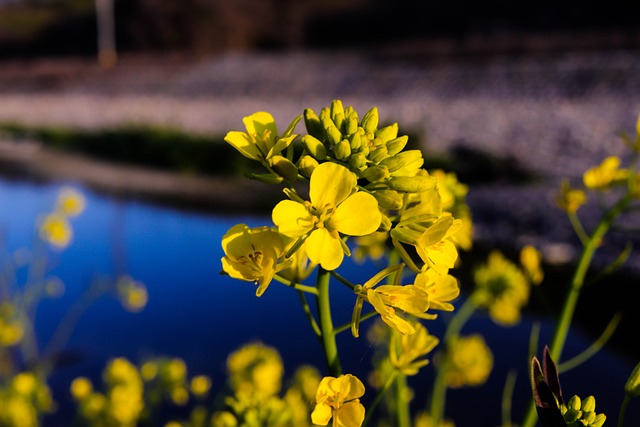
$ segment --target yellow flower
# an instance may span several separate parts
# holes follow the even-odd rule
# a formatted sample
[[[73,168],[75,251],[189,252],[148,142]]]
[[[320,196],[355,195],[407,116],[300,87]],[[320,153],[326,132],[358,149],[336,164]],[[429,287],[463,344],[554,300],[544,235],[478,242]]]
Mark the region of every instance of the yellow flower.
[[[389,347],[389,352],[390,360],[393,366],[405,375],[416,375],[421,367],[425,366],[430,362],[426,359],[421,358],[431,352],[439,342],[438,338],[430,335],[427,329],[417,321],[414,325],[415,333],[408,335],[404,335],[392,334],[392,341]]]
[[[256,296],[261,296],[267,288],[276,273],[289,265],[278,261],[283,254],[284,248],[282,238],[279,233],[268,227],[259,227],[251,229],[246,224],[237,224],[229,229],[222,239],[222,245],[225,255],[221,260],[223,269],[230,276],[237,279],[254,282],[258,287],[256,291]]]
[[[421,412],[416,415],[413,426],[416,427],[455,427],[455,425],[452,421],[448,420],[441,420],[436,426],[429,414],[425,412]]]
[[[276,395],[281,390],[281,383],[284,370],[283,364],[279,353],[273,348],[260,343],[252,343],[244,346],[230,354],[227,360],[227,367],[230,383],[237,396],[252,396],[267,397]]]
[[[334,426],[353,427],[357,427],[361,426],[364,420],[365,412],[365,408],[360,402],[359,398],[364,395],[365,389],[363,384],[356,376],[349,374],[336,377],[324,377],[319,384],[316,394],[316,404],[311,416],[312,422],[317,425],[327,425],[330,419],[334,418]]]
[[[555,199],[558,206],[564,211],[570,214],[575,213],[582,205],[586,203],[587,198],[585,192],[582,190],[576,189],[572,189],[567,181],[563,180],[561,184],[560,194]]]
[[[452,311],[455,307],[449,302],[458,297],[460,293],[460,289],[456,278],[448,274],[442,275],[431,269],[425,269],[415,277],[415,286],[422,288],[429,295],[429,308],[435,310]]]
[[[76,190],[70,187],[63,187],[58,194],[56,211],[68,217],[74,217],[82,213],[85,207],[85,200],[83,195]]]
[[[404,266],[400,264],[383,269],[362,285],[355,286],[354,292],[358,295],[352,317],[352,333],[354,337],[358,337],[359,324],[363,301],[366,299],[380,315],[382,320],[389,326],[403,334],[413,334],[416,330],[411,323],[396,314],[396,308],[417,317],[431,319],[435,318],[435,315],[429,315],[425,313],[429,307],[429,297],[427,292],[420,287],[413,285],[384,285],[373,288],[386,277],[399,271]]]
[[[592,189],[604,189],[609,187],[614,180],[626,179],[627,171],[619,169],[620,163],[620,159],[615,156],[606,157],[601,164],[586,171],[583,175],[583,182],[586,187]]]
[[[464,337],[454,337],[449,344],[446,352],[445,371],[445,378],[447,385],[451,388],[460,388],[466,386],[476,386],[484,384],[488,378],[493,366],[493,356],[489,348],[481,335],[472,335]]]
[[[69,245],[72,238],[72,230],[66,216],[59,213],[50,213],[44,219],[40,227],[40,235],[43,240],[59,248],[63,248]]]
[[[531,283],[536,285],[542,282],[544,275],[540,265],[542,257],[539,251],[533,246],[528,245],[523,247],[520,253],[520,262],[524,271],[531,282]]]
[[[84,377],[78,377],[72,381],[70,388],[72,396],[77,400],[81,401],[85,399],[90,396],[93,391],[93,386],[91,382],[88,378]]]
[[[488,261],[474,272],[474,279],[476,287],[472,295],[473,301],[477,306],[487,308],[490,316],[495,322],[505,325],[515,325],[520,319],[520,310],[528,302],[530,291],[529,283],[523,272],[513,263],[507,259],[499,251],[494,251],[489,254]]]
[[[333,163],[323,163],[317,167],[311,175],[309,196],[310,201],[283,200],[276,205],[272,213],[272,218],[280,233],[290,237],[306,237],[307,253],[312,262],[320,265],[326,270],[333,270],[339,267],[345,254],[351,255],[340,235],[361,236],[372,233],[378,229],[381,221],[381,216],[376,199],[368,193],[356,191],[357,181],[355,175],[343,166]]]
[[[116,289],[120,300],[125,309],[131,312],[139,312],[145,307],[148,301],[148,293],[146,287],[143,283],[134,280],[128,276],[124,276],[119,278],[116,284]]]
[[[192,378],[190,382],[190,388],[192,393],[196,396],[202,396],[206,395],[209,391],[211,387],[211,380],[208,376],[204,375],[197,375]]]
[[[284,149],[298,136],[290,134],[299,118],[294,121],[282,138],[278,138],[277,126],[273,117],[269,112],[257,112],[249,116],[242,118],[247,132],[233,131],[228,132],[224,139],[228,143],[238,150],[241,154],[250,159],[259,161],[269,159],[280,153]]]

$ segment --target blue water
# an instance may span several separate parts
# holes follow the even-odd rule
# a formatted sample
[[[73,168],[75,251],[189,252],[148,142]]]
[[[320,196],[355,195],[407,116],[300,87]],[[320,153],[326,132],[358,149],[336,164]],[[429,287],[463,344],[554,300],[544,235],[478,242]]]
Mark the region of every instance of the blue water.
[[[224,381],[224,363],[229,352],[250,341],[259,340],[278,349],[290,374],[295,366],[310,362],[324,370],[320,344],[312,334],[295,292],[274,281],[262,298],[256,298],[254,285],[220,276],[221,237],[231,225],[242,222],[252,226],[268,224],[268,218],[248,215],[231,217],[177,210],[98,194],[73,183],[88,199],[85,213],[73,220],[74,240],[66,250],[51,252],[51,273],[64,281],[66,291],[61,298],[43,301],[38,312],[36,327],[41,346],[45,346],[60,320],[93,281],[100,278],[113,279],[124,273],[147,285],[150,301],[142,312],[132,313],[125,311],[113,295],[104,296],[93,304],[80,318],[62,355],[64,363],[51,378],[50,384],[60,407],[58,415],[50,420],[50,425],[65,425],[70,415],[68,384],[75,377],[82,374],[97,380],[108,358],[124,356],[137,363],[154,356],[179,356],[187,362],[190,374],[209,374],[213,379],[214,388],[221,388]],[[506,372],[512,368],[518,371],[514,412],[521,413],[529,396],[527,349],[532,320],[543,321],[541,343],[550,338],[551,325],[544,319],[526,319],[514,328],[498,328],[486,317],[470,323],[464,333],[483,332],[494,351],[495,367],[489,383],[482,387],[448,392],[448,404],[458,426],[494,426],[500,423],[500,401]],[[5,247],[11,251],[31,246],[37,217],[52,208],[61,183],[43,185],[24,182],[0,180],[0,226]],[[598,412],[606,412],[611,420],[615,419],[622,397],[622,387],[634,364],[614,354],[603,353],[575,371],[563,374],[561,378],[566,394],[596,395]],[[339,336],[344,370],[366,378],[370,368],[371,349],[365,339],[354,340],[348,332]],[[352,292],[336,283],[332,294],[337,312],[335,323],[341,324],[350,321],[353,302]],[[411,380],[416,392],[416,406],[423,402],[433,374],[427,370]],[[372,264],[357,266],[350,264],[344,274],[355,282],[364,282],[378,267]],[[589,344],[581,335],[574,334],[565,351],[567,356],[578,353]],[[640,425],[640,411],[631,404],[626,425]],[[426,324],[433,334],[442,335],[442,322],[437,321]]]

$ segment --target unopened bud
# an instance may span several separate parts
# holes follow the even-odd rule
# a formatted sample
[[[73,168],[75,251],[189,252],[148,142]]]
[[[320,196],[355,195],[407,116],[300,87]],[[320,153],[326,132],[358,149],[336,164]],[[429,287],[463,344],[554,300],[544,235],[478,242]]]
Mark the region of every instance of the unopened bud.
[[[403,204],[403,195],[393,190],[379,190],[372,193],[378,202],[379,206],[387,210],[397,210],[402,208]]]
[[[351,111],[351,113],[347,115],[346,109],[344,114],[346,115],[345,120],[343,124],[344,134],[346,135],[350,135],[356,132],[359,126],[357,113],[355,111]]]
[[[377,130],[374,135],[381,140],[381,143],[386,143],[396,138],[398,133],[398,123],[393,123],[393,124]]]
[[[325,136],[324,129],[318,117],[315,112],[311,108],[304,109],[303,118],[308,134],[309,134],[320,140],[324,140]]]
[[[377,231],[387,231],[391,230],[392,224],[391,220],[385,215],[381,215],[381,222],[379,227]]]
[[[404,177],[392,177],[388,182],[390,188],[401,192],[412,193],[416,193],[429,190],[435,187],[437,181],[435,177],[425,176]]]
[[[585,398],[584,398],[581,403],[581,410],[587,412],[593,412],[595,411],[596,403],[594,396],[589,396]]]
[[[387,157],[388,157],[386,146],[382,145],[380,145],[371,150],[368,157],[372,162],[377,163],[378,163]]]
[[[640,363],[638,363],[633,370],[626,383],[624,389],[626,394],[632,397],[640,396]]]
[[[301,140],[308,152],[316,159],[321,161],[326,159],[326,149],[323,143],[311,134],[303,136]]]
[[[364,167],[366,166],[367,162],[366,156],[361,153],[356,153],[351,155],[348,161],[349,165],[352,169],[356,170],[360,170]]]
[[[374,165],[376,166],[371,166],[364,170],[362,174],[364,178],[371,182],[375,182],[386,178],[390,175],[387,167],[383,165]]]
[[[360,128],[355,131],[356,132],[350,133],[350,144],[352,151],[356,151],[360,149],[362,145],[362,140],[363,132],[359,130],[362,128]]]
[[[365,131],[369,132],[373,132],[377,129],[379,120],[378,111],[376,107],[373,107],[365,114],[362,120],[361,124]]]
[[[276,173],[289,181],[294,181],[297,179],[298,171],[297,167],[289,160],[282,156],[278,155],[270,158],[269,161],[270,165]]]
[[[298,162],[298,169],[301,174],[309,179],[312,173],[319,164],[317,160],[311,156],[305,155],[300,158]]]
[[[389,155],[394,155],[400,152],[404,149],[408,142],[408,138],[407,134],[402,136],[398,137],[386,142],[386,145]]]
[[[339,160],[345,161],[350,157],[351,153],[351,148],[349,142],[345,139],[343,139],[335,145],[334,150],[334,156]]]
[[[325,115],[321,117],[321,122],[324,128],[326,135],[328,143],[332,146],[336,144],[342,140],[342,134],[336,126],[332,119],[329,116]]]
[[[330,116],[335,125],[339,129],[341,129],[345,118],[343,105],[340,100],[333,100],[331,104],[331,112]]]

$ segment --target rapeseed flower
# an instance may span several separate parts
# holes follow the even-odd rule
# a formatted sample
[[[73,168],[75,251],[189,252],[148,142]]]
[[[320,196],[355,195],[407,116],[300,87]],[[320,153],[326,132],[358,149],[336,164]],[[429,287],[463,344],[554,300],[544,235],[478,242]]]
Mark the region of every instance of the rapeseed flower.
[[[250,159],[259,161],[263,160],[267,160],[281,153],[281,151],[288,147],[297,136],[292,134],[293,129],[295,125],[300,119],[299,117],[295,120],[282,137],[278,137],[278,130],[273,116],[267,112],[257,112],[249,116],[244,117],[243,121],[247,132],[235,131],[228,132],[224,139],[228,143],[235,148],[244,156]]]
[[[293,196],[296,200],[283,200],[276,205],[272,213],[272,218],[280,233],[293,238],[305,238],[307,253],[311,262],[318,264],[326,270],[333,270],[341,266],[345,253],[350,256],[350,252],[340,235],[361,236],[375,232],[380,225],[381,216],[376,199],[368,193],[358,192],[356,176],[346,168],[335,163],[328,162],[317,166],[310,177],[309,202]]]
[[[396,309],[417,317],[431,319],[435,318],[435,315],[425,314],[429,307],[429,297],[427,291],[419,287],[411,284],[407,285],[391,284],[374,287],[386,277],[396,273],[404,266],[402,264],[385,268],[376,274],[363,285],[357,285],[354,290],[357,296],[352,317],[352,333],[354,337],[358,337],[359,331],[360,316],[364,299],[368,301],[380,315],[381,319],[389,326],[403,334],[413,334],[416,330],[411,323],[396,313]]]
[[[71,241],[73,234],[72,229],[66,216],[56,212],[54,212],[45,216],[40,226],[40,236],[42,240],[49,243],[58,248],[64,248],[68,246]]]
[[[489,348],[481,335],[476,334],[463,337],[454,337],[448,344],[446,352],[444,366],[441,367],[445,369],[445,380],[449,388],[459,388],[467,386],[478,386],[484,384],[488,378],[493,366],[493,356]]]
[[[221,260],[223,269],[230,276],[237,279],[254,282],[258,287],[256,291],[256,296],[261,296],[265,291],[276,273],[287,267],[289,263],[281,263],[280,259],[284,251],[284,246],[282,238],[278,232],[268,227],[249,228],[246,224],[237,224],[229,229],[222,238],[222,245],[225,255]]]
[[[450,302],[459,296],[460,292],[457,279],[449,274],[442,275],[431,269],[426,269],[416,275],[414,285],[424,290],[429,295],[429,308],[434,310],[453,311],[454,307]]]
[[[365,391],[363,383],[355,376],[351,374],[347,374],[336,377],[327,376],[323,378],[318,387],[316,394],[316,404],[311,415],[312,422],[317,425],[327,425],[330,419],[334,418],[333,426],[348,427],[360,427],[364,421],[365,409],[359,398],[363,396]]]
[[[423,358],[433,350],[439,342],[438,338],[429,334],[428,330],[420,323],[414,323],[415,333],[408,335],[391,334],[391,343],[389,346],[389,355],[391,363],[398,371],[405,375],[416,375],[421,368],[427,365],[429,361]]]

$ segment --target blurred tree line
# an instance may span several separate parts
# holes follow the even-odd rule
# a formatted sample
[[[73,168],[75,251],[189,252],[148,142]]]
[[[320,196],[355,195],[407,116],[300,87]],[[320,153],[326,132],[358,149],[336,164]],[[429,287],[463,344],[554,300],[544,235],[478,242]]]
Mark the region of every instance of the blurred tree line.
[[[543,31],[593,29],[638,29],[638,22],[631,10],[633,3],[626,0],[612,0],[605,4],[573,1],[559,2],[548,0],[517,2],[505,0],[463,1],[427,0],[111,0],[114,4],[115,36],[118,52],[185,51],[193,53],[208,53],[226,50],[284,49],[306,47],[332,47],[366,45],[429,36],[462,36],[474,33],[507,33],[515,31]],[[0,57],[48,55],[95,55],[97,39],[96,0],[0,0]]]

